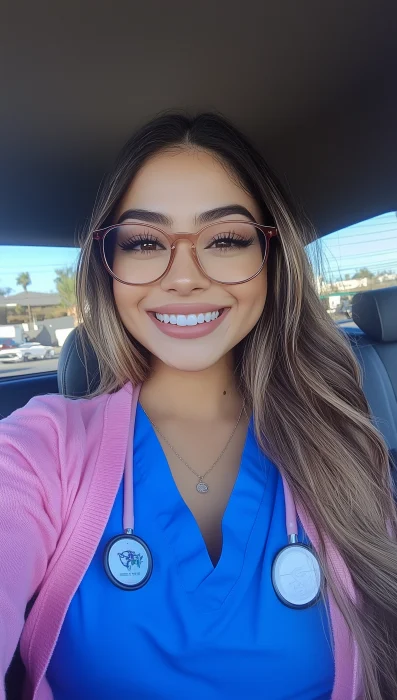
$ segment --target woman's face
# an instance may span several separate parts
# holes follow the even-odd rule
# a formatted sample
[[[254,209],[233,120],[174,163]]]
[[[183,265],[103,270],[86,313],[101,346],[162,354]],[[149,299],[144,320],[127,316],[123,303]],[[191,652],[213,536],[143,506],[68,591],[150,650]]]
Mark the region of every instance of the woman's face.
[[[207,369],[229,353],[253,329],[261,314],[265,303],[267,288],[266,266],[252,281],[235,285],[219,284],[206,278],[195,263],[189,246],[184,240],[177,244],[174,262],[166,276],[153,284],[132,286],[113,280],[113,289],[116,306],[125,327],[151,354],[167,365],[182,371],[197,371]],[[192,150],[159,153],[144,165],[136,176],[123,198],[116,213],[116,222],[128,209],[148,210],[166,215],[172,222],[171,226],[158,225],[167,232],[195,232],[203,227],[195,224],[195,217],[205,212],[230,205],[238,205],[247,209],[258,223],[262,223],[260,210],[255,200],[235,183],[220,164],[208,152]],[[170,313],[186,315],[209,312],[207,307],[225,310],[217,321],[194,326],[196,333],[205,326],[205,334],[195,338],[173,337],[169,331],[178,327],[157,321],[154,312],[168,305],[175,305]],[[247,216],[237,213],[228,216],[220,215],[219,220],[233,220],[250,221]],[[144,223],[144,217],[124,220]],[[176,332],[185,333],[183,328]]]

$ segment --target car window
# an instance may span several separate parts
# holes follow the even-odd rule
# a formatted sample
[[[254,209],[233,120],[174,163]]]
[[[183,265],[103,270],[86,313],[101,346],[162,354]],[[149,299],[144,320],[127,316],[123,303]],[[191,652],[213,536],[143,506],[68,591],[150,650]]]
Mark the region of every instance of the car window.
[[[0,279],[0,381],[13,376],[56,371],[59,357],[64,341],[76,324],[75,272],[78,254],[78,248],[30,246],[1,246]]]
[[[354,326],[351,316],[351,308],[353,297],[357,292],[397,285],[397,212],[390,212],[335,232],[321,238],[319,242],[307,246],[307,251],[315,269],[317,289],[321,300],[327,311],[336,322],[345,326]],[[320,247],[320,256],[316,255]]]

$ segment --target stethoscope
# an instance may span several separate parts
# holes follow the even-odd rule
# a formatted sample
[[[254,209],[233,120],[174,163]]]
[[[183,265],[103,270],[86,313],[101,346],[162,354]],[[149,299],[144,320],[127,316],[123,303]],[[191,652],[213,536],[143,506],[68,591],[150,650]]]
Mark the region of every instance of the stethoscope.
[[[296,507],[290,488],[282,474],[286,515],[286,529],[289,543],[277,553],[273,561],[271,575],[274,590],[281,602],[286,606],[297,609],[307,608],[315,604],[320,597],[323,575],[316,555],[310,547],[298,541],[298,531]],[[104,554],[104,568],[111,582],[120,589],[127,591],[136,590],[144,586],[150,579],[153,568],[153,560],[148,544],[134,533],[133,478],[133,435],[134,427],[132,419],[130,424],[124,476],[123,533],[114,537],[108,542]],[[134,391],[132,411],[136,411],[136,407],[139,391]]]

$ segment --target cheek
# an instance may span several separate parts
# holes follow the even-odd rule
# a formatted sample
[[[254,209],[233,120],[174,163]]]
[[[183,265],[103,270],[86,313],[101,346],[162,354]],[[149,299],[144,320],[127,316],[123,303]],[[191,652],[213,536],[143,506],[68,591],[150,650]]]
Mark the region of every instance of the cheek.
[[[241,285],[240,289],[235,295],[239,303],[239,307],[244,315],[245,323],[252,328],[259,319],[263,311],[266,300],[267,292],[267,272],[266,267],[258,276],[248,283]]]
[[[116,280],[113,280],[113,293],[116,307],[123,322],[129,327],[133,321],[135,316],[138,311],[138,305],[144,296],[144,292],[138,287],[134,287],[122,284]]]

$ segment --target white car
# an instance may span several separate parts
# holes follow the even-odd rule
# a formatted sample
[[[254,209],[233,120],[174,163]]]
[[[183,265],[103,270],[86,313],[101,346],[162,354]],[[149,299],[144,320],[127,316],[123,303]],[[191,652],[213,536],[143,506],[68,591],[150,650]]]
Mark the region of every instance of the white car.
[[[26,342],[19,345],[19,347],[0,350],[0,362],[4,363],[7,362],[16,362],[27,361],[37,359],[48,359],[55,356],[55,350],[50,346],[45,346],[37,342]]]

